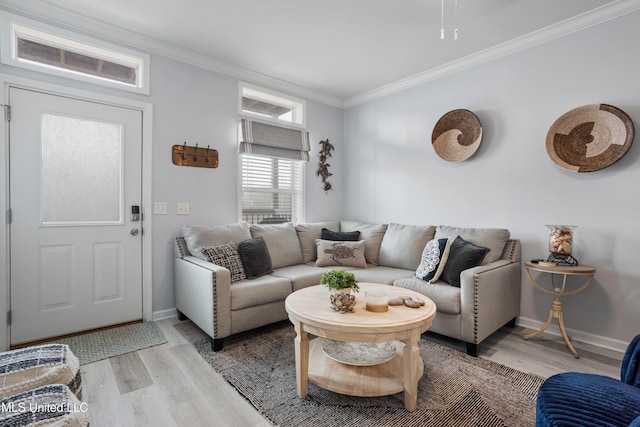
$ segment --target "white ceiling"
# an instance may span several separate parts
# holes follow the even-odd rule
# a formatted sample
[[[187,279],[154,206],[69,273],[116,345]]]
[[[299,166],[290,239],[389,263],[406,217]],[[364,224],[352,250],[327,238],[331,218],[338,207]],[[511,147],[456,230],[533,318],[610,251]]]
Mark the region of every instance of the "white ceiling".
[[[458,41],[452,39],[455,15],[454,0],[444,0],[445,40],[440,40],[441,16],[441,0],[96,0],[0,0],[0,4],[9,10],[39,15],[158,53],[173,52],[195,63],[245,78],[290,86],[336,103],[346,104],[395,86],[409,85],[415,79],[424,79],[524,48],[576,31],[640,7],[640,0],[458,0],[457,15]]]

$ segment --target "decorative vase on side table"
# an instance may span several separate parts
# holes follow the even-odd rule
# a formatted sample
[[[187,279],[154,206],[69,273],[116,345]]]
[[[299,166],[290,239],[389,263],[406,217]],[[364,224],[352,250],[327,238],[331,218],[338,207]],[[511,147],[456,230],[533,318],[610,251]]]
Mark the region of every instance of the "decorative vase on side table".
[[[578,261],[572,256],[573,244],[573,233],[576,226],[570,225],[547,225],[550,231],[549,240],[549,248],[550,254],[547,261],[571,266],[578,266]]]

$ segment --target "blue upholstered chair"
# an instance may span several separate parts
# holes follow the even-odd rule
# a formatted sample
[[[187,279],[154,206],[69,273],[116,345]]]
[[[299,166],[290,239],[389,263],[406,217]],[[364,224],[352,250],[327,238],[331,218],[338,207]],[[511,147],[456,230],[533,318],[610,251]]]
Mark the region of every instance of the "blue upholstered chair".
[[[628,346],[623,359],[621,369],[621,381],[606,376],[573,372],[562,373],[549,377],[543,384],[538,392],[536,408],[536,427],[566,426],[573,427],[602,426],[613,427],[622,426],[640,427],[640,335],[637,335]]]

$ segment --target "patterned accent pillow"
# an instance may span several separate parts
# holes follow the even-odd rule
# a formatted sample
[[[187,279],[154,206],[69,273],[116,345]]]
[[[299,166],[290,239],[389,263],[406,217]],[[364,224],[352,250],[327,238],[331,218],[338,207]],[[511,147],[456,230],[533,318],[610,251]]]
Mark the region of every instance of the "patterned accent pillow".
[[[203,256],[210,262],[217,265],[228,269],[230,273],[230,282],[233,283],[245,279],[246,277],[241,261],[240,257],[233,242],[229,242],[229,243],[217,246],[212,246],[203,248],[202,251]]]
[[[437,281],[440,277],[448,259],[450,248],[450,238],[442,238],[440,239],[433,239],[428,242],[423,251],[420,264],[416,270],[415,277],[430,283]]]
[[[489,248],[478,246],[465,240],[458,235],[451,244],[449,256],[441,276],[442,280],[451,285],[456,287],[460,287],[460,275],[462,271],[478,266],[482,261],[490,250]]]
[[[365,257],[365,242],[362,240],[356,242],[350,241],[332,241],[316,239],[317,251],[317,255],[316,266],[337,266],[367,268]]]

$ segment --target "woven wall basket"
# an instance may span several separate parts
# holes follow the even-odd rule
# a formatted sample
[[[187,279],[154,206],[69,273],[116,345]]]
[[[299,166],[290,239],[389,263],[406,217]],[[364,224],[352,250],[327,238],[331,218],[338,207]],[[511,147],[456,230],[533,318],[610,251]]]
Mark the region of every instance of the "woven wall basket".
[[[473,112],[463,109],[457,109],[449,112],[442,116],[436,124],[433,130],[432,137],[432,144],[434,149],[438,156],[447,161],[454,162],[459,162],[467,159],[473,155],[479,147],[482,137],[482,128],[480,122]]]
[[[613,106],[605,104],[595,104],[578,107],[564,114],[553,123],[548,132],[546,140],[546,151],[551,160],[559,166],[570,171],[583,172],[592,172],[608,167],[624,156],[629,149],[634,139],[634,127],[632,121],[626,113]]]

